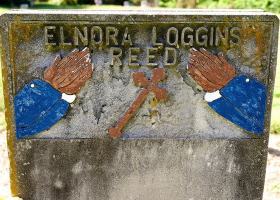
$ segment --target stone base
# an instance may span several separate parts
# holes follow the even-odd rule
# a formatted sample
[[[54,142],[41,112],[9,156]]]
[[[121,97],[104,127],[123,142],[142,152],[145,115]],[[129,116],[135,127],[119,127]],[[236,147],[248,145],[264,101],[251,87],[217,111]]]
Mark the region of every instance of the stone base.
[[[260,139],[236,141],[232,140],[123,140],[97,139],[87,139],[85,140],[41,140],[22,140],[17,143],[16,148],[17,172],[18,184],[21,189],[19,196],[24,199],[33,200],[51,199],[60,200],[84,200],[88,199],[107,200],[160,200],[213,199],[217,200],[231,199],[236,200],[261,199],[263,190],[265,167],[266,143]]]

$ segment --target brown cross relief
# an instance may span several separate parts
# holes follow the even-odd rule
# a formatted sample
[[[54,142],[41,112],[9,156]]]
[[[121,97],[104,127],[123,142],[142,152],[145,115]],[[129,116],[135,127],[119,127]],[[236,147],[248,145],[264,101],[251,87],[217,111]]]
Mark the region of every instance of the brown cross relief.
[[[116,125],[116,126],[109,129],[109,133],[110,137],[115,138],[119,138],[122,134],[122,130],[133,116],[135,115],[137,111],[140,107],[145,101],[147,97],[150,92],[154,93],[155,97],[158,101],[165,101],[167,98],[167,90],[158,86],[158,83],[166,78],[165,70],[162,68],[156,68],[152,70],[152,75],[151,79],[148,79],[143,72],[137,72],[133,73],[133,81],[135,85],[142,88],[140,92],[137,97],[126,112],[125,113],[119,120]]]

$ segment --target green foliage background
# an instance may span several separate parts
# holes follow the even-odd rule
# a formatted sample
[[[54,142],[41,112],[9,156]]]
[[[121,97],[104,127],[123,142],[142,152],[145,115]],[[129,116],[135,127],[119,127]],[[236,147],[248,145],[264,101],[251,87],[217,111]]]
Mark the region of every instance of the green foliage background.
[[[199,8],[226,8],[245,9],[243,8],[250,9],[262,9],[268,11],[280,13],[280,0],[196,0],[196,7]],[[165,7],[180,7],[180,3],[176,5],[177,1],[175,0],[160,0],[160,6]],[[187,1],[189,0],[184,0]]]
[[[3,95],[3,91],[2,76],[2,70],[0,70],[0,82],[1,80],[0,87],[0,112],[3,112],[4,110],[4,104]]]
[[[3,91],[2,76],[2,71],[0,67],[0,130],[2,129],[5,123],[4,116],[3,111],[4,113],[4,106]],[[1,8],[0,11],[1,13]]]
[[[243,9],[243,8],[250,9],[248,8],[257,9],[261,9],[273,12],[280,12],[280,0],[198,0],[198,8],[230,8]]]
[[[227,8],[244,9],[242,8],[251,9],[261,9],[273,12],[280,13],[280,0],[196,0],[196,8]],[[34,1],[38,3],[47,2],[51,4],[68,5],[88,4],[94,4],[94,0],[0,0],[0,4],[5,4],[23,2],[27,2]],[[161,7],[175,8],[176,7],[182,7],[182,1],[187,3],[195,0],[158,0]],[[110,4],[121,5],[124,0],[103,0],[103,4]],[[141,0],[128,0],[134,5],[140,5]]]
[[[160,0],[160,6],[163,7],[172,8],[176,7],[176,0]]]
[[[65,5],[77,5],[78,4],[78,0],[64,0],[60,2],[62,3],[60,4]]]

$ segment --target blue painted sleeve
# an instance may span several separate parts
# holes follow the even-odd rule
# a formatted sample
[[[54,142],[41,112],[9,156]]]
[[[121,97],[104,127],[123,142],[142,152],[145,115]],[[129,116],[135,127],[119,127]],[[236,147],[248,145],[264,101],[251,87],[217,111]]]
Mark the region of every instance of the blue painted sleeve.
[[[263,135],[266,104],[266,87],[261,83],[255,79],[249,78],[243,75],[241,75],[236,77],[232,80],[223,88],[220,91],[222,97],[212,102],[208,102],[209,106],[222,116],[228,120],[244,129],[253,133],[257,135]]]
[[[16,134],[17,138],[21,138],[31,136],[40,132],[48,129],[52,126],[64,116],[67,111],[69,106],[68,102],[61,99],[62,94],[45,81],[39,80],[34,80],[29,83],[25,85],[23,89],[18,92],[14,99],[14,104],[16,127]]]

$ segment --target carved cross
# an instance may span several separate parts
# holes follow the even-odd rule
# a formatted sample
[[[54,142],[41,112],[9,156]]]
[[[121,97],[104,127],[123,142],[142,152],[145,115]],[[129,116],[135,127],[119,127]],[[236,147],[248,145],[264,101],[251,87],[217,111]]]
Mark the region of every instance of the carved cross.
[[[148,79],[143,72],[137,72],[133,73],[133,80],[135,85],[141,87],[141,91],[135,100],[131,105],[124,115],[121,117],[116,126],[109,129],[109,134],[112,138],[116,138],[121,136],[122,134],[122,130],[133,116],[135,115],[137,111],[144,102],[150,92],[154,92],[155,98],[159,101],[165,101],[167,98],[167,90],[158,86],[158,83],[163,80],[164,80],[166,76],[165,71],[163,68],[154,68],[152,72],[152,78]]]

